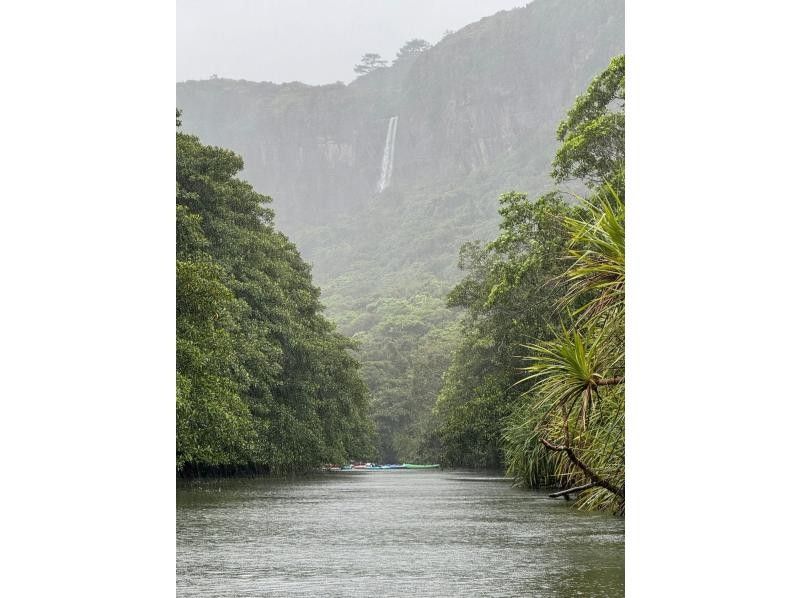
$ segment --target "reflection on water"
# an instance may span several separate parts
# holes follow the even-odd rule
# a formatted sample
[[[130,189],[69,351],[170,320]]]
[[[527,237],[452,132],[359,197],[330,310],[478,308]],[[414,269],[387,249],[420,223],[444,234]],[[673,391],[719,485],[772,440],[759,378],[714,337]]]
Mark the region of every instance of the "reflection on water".
[[[179,484],[177,492],[177,596],[186,596],[544,596],[622,596],[624,584],[624,520],[610,516],[578,512],[544,494],[515,489],[507,481],[487,479],[487,475],[458,472],[388,470],[384,471],[329,474],[290,480],[245,479]]]

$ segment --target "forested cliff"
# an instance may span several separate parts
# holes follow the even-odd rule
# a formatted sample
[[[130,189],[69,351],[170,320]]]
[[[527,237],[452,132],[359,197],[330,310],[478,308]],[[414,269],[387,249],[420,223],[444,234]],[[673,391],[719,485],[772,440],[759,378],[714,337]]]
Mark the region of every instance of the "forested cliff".
[[[582,2],[538,0],[525,7],[487,17],[445,37],[431,47],[360,76],[351,83],[316,86],[211,79],[177,84],[177,105],[182,111],[183,129],[209,144],[230,148],[244,158],[243,176],[257,191],[273,197],[277,223],[297,245],[322,290],[321,300],[341,332],[359,341],[362,372],[370,391],[383,461],[409,460],[419,455],[421,445],[438,442],[419,414],[428,414],[442,388],[444,374],[462,335],[457,300],[448,308],[444,297],[459,280],[459,251],[464,242],[496,238],[498,229],[497,197],[514,189],[538,195],[552,188],[551,161],[558,145],[555,131],[575,99],[624,47],[624,4],[622,0]]]
[[[308,86],[298,82],[281,85],[219,79],[178,83],[177,96],[185,128],[210,144],[231,148],[245,159],[244,177],[257,189],[274,197],[279,224],[291,235],[303,231],[303,226],[361,213],[374,202],[397,201],[395,197],[441,185],[443,189],[463,187],[464,176],[494,181],[487,203],[494,201],[491,193],[532,181],[544,185],[555,143],[553,131],[568,106],[609,59],[623,50],[623,1],[567,2],[540,0],[523,8],[501,12],[444,37],[428,50],[357,78],[349,85]],[[391,180],[392,196],[379,197],[377,192],[389,120],[397,116],[394,165]],[[305,238],[300,249],[313,250],[314,243]]]

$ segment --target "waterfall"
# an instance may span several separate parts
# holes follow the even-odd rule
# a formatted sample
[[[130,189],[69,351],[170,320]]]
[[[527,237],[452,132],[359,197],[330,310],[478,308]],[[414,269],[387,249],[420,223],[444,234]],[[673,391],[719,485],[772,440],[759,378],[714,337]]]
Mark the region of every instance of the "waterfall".
[[[387,132],[381,167],[381,173],[377,188],[379,194],[390,184],[394,159],[395,140],[398,116],[392,116],[389,121]]]

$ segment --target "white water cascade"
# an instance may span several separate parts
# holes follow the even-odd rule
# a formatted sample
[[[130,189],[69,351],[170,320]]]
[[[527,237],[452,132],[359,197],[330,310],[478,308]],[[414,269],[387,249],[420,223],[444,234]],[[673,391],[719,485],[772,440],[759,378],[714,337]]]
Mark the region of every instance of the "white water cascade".
[[[394,159],[395,141],[398,117],[394,116],[390,118],[388,126],[381,168],[381,173],[377,188],[379,194],[389,186],[391,179]]]

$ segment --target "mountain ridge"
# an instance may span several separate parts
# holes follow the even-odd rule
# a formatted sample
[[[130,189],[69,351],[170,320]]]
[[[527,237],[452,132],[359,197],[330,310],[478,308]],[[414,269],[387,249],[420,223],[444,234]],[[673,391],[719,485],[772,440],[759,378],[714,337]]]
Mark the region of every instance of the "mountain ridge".
[[[408,191],[434,186],[493,167],[508,159],[525,183],[524,168],[545,181],[555,143],[554,130],[565,109],[612,55],[622,52],[623,2],[614,0],[586,3],[540,0],[524,7],[495,13],[448,35],[414,60],[401,62],[359,77],[347,85],[340,83],[312,86],[301,83],[259,83],[221,79],[183,82],[177,85],[178,106],[183,110],[184,129],[200,136],[204,141],[230,148],[245,157],[244,178],[274,199],[278,220],[288,233],[353,212],[375,197],[387,125],[391,116],[399,117],[393,186]],[[557,51],[562,60],[551,61],[550,50]],[[302,251],[309,244],[298,238]]]

